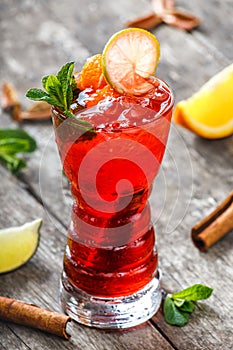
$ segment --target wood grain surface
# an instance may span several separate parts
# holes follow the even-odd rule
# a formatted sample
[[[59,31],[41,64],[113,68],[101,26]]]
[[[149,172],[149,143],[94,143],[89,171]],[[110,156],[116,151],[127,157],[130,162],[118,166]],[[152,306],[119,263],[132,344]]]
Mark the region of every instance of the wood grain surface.
[[[54,336],[20,326],[0,321],[0,350],[29,349],[63,349],[106,350],[115,349],[139,350],[144,349],[175,350],[231,350],[233,346],[233,232],[229,234],[206,253],[201,253],[194,247],[190,238],[191,227],[221,202],[233,188],[233,137],[208,142],[173,124],[160,174],[155,182],[151,200],[153,222],[156,228],[163,287],[168,291],[176,291],[195,283],[204,283],[214,288],[214,294],[209,300],[199,303],[187,326],[180,328],[166,324],[161,311],[151,320],[142,326],[130,331],[118,332],[101,331],[85,327],[73,322],[69,330],[72,336],[70,341],[64,341]],[[111,1],[75,0],[58,1],[0,0],[0,82],[9,81],[15,84],[24,105],[28,106],[30,102],[24,96],[27,89],[33,86],[40,86],[41,76],[51,73],[56,73],[60,66],[70,60],[76,60],[78,70],[88,56],[100,52],[109,36],[121,29],[126,21],[150,11],[150,2],[146,0]],[[0,218],[0,228],[21,224],[38,217],[43,217],[42,235],[39,248],[35,256],[23,267],[11,273],[0,276],[0,295],[31,302],[55,311],[61,311],[58,298],[59,279],[62,267],[62,258],[66,240],[66,228],[69,222],[71,200],[68,184],[63,177],[54,139],[51,121],[37,122],[24,122],[19,126],[34,136],[38,144],[38,150],[28,157],[28,166],[17,179],[0,165],[0,197],[1,201]],[[153,31],[161,42],[161,57],[157,74],[172,87],[177,101],[189,96],[213,75],[233,61],[233,0],[213,0],[188,2],[183,0],[176,2],[177,6],[200,17],[203,21],[199,28],[189,33],[163,25],[158,26]],[[7,114],[0,111],[0,127],[16,127]]]

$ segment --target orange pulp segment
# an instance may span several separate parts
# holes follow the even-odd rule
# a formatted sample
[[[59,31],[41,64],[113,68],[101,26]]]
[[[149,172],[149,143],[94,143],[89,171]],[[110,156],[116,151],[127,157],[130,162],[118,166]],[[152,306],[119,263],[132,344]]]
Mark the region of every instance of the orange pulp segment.
[[[87,88],[92,88],[95,90],[104,87],[106,84],[102,70],[102,56],[101,54],[97,54],[93,56],[89,58],[88,58],[82,69],[80,73],[76,78],[77,87],[83,90]]]

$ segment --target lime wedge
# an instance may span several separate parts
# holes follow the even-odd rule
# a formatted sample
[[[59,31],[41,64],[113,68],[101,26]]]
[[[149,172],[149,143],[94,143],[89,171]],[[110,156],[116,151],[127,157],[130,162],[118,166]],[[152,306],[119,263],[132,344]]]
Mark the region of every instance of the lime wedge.
[[[152,87],[148,79],[151,76],[155,73],[160,55],[160,46],[158,41],[154,35],[145,30],[137,28],[128,28],[130,29],[125,29],[113,35],[107,43],[103,51],[102,62],[103,73],[106,80],[111,86],[120,93],[126,93],[136,95],[144,94]]]
[[[4,229],[0,230],[0,273],[3,273],[11,271],[23,265],[34,255],[39,244],[40,230],[42,223],[42,219],[37,219],[21,226]]]

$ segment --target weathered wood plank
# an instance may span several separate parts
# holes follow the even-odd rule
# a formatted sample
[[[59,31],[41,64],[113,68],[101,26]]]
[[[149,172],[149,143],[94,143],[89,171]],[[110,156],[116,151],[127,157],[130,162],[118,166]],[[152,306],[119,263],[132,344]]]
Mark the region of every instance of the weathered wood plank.
[[[227,62],[231,63],[233,58],[232,49],[232,32],[231,28],[233,27],[233,4],[231,0],[219,1],[213,1],[209,2],[207,1],[197,0],[192,2],[188,2],[184,0],[175,1],[179,7],[193,13],[201,18],[202,22],[198,30],[193,31],[192,36],[199,41],[200,45],[206,47],[212,53],[213,57],[223,61],[223,64]]]
[[[7,324],[0,321],[1,332],[0,345],[0,350],[6,350],[10,349],[15,350],[28,350],[31,348],[22,342],[22,341],[13,330],[9,328]]]

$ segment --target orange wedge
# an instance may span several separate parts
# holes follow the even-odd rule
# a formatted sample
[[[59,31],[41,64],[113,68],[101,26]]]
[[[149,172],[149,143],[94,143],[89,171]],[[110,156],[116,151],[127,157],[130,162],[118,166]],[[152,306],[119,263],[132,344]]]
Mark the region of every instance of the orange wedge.
[[[89,88],[98,89],[104,87],[106,84],[106,82],[103,75],[102,68],[102,56],[101,54],[97,54],[93,56],[89,58],[88,58],[82,69],[82,70],[76,79],[77,86],[82,90]]]
[[[102,58],[103,71],[105,78],[109,85],[120,93],[126,93],[136,95],[144,94],[152,87],[148,79],[150,76],[154,75],[158,62],[160,54],[160,46],[158,41],[154,35],[145,30],[137,28],[130,28],[120,31],[112,36],[107,43],[103,51]]]
[[[212,139],[227,137],[233,134],[233,63],[213,77],[197,92],[192,96],[186,100],[181,101],[177,104],[174,115],[174,121],[178,124],[205,138]]]

